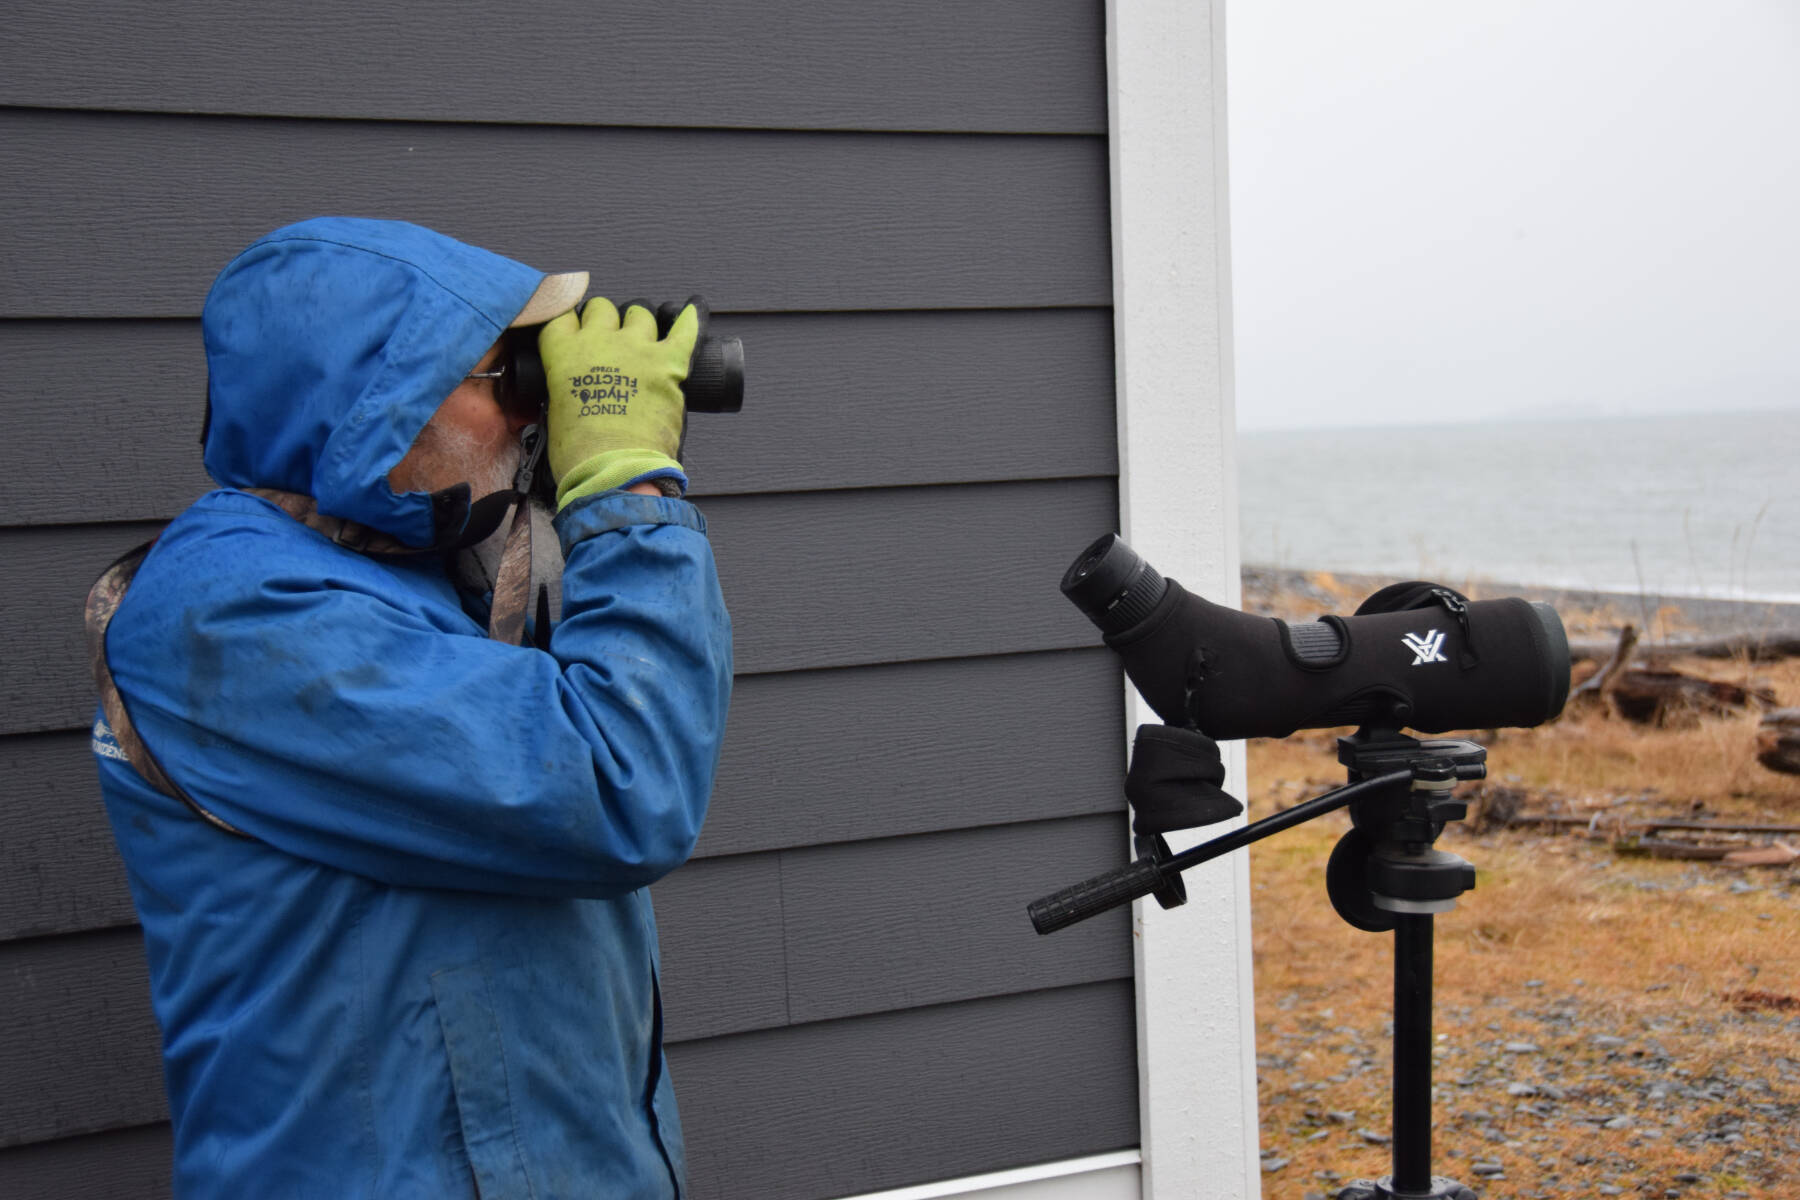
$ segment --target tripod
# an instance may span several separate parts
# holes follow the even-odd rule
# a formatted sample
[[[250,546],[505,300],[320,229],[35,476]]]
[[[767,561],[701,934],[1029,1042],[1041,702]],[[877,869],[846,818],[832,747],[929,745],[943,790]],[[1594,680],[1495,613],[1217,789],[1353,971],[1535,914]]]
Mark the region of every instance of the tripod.
[[[1139,840],[1140,857],[1132,863],[1033,902],[1028,911],[1039,934],[1048,933],[1133,899],[1154,894],[1165,909],[1185,902],[1181,871],[1325,813],[1348,806],[1354,824],[1335,846],[1327,865],[1327,892],[1335,910],[1352,926],[1370,932],[1394,931],[1394,1009],[1392,1173],[1374,1181],[1359,1180],[1338,1191],[1336,1200],[1476,1200],[1474,1192],[1458,1182],[1431,1174],[1431,1035],[1434,916],[1454,908],[1456,897],[1475,886],[1473,865],[1433,845],[1448,822],[1466,817],[1466,805],[1451,795],[1457,781],[1484,778],[1486,749],[1464,739],[1421,741],[1386,727],[1367,726],[1338,741],[1338,758],[1350,776],[1347,785],[1176,855],[1160,837]]]
[[[1433,845],[1447,823],[1466,817],[1466,805],[1451,794],[1457,780],[1484,777],[1486,750],[1474,742],[1456,740],[1420,741],[1390,732],[1365,730],[1339,740],[1339,758],[1353,782],[1391,777],[1405,769],[1408,777],[1355,798],[1349,805],[1353,824],[1334,849],[1327,865],[1327,892],[1335,910],[1353,927],[1372,932],[1394,931],[1393,980],[1392,1173],[1375,1181],[1358,1181],[1338,1191],[1337,1200],[1475,1200],[1475,1193],[1458,1182],[1431,1174],[1432,1022],[1434,916],[1454,908],[1456,897],[1475,886],[1473,865]]]

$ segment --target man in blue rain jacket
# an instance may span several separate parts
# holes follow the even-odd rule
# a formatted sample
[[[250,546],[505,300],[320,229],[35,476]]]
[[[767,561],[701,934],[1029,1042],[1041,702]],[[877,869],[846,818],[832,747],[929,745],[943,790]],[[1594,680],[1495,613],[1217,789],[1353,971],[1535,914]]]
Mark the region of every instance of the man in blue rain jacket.
[[[691,307],[665,332],[648,311],[595,301],[573,313],[587,277],[545,274],[412,225],[327,217],[263,237],[223,270],[203,309],[211,404],[204,463],[218,486],[171,523],[142,562],[99,641],[123,710],[94,728],[103,792],[143,925],[174,1133],[177,1197],[668,1198],[684,1191],[683,1143],[662,1050],[656,937],[647,886],[686,860],[701,829],[723,733],[731,678],[730,631],[700,513],[680,497],[681,384],[702,313]],[[514,486],[523,416],[503,408],[502,334],[554,318],[539,337],[551,389],[549,427],[563,552],[562,613],[545,650],[488,637],[484,598],[458,591],[442,551],[475,540],[499,514],[482,499]],[[633,385],[627,402],[584,406],[568,381],[603,369]]]

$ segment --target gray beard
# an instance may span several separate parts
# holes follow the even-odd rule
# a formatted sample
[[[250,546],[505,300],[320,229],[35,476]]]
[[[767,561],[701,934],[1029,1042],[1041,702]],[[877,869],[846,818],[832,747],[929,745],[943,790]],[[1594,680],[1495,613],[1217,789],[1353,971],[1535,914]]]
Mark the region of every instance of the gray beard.
[[[421,485],[435,491],[462,481],[469,485],[471,503],[512,486],[523,452],[517,440],[510,439],[496,448],[455,427],[441,424],[434,419],[421,431],[420,442],[425,450],[425,461],[420,465]],[[479,594],[490,591],[498,570],[511,520],[509,512],[492,534],[474,545],[460,549],[453,557],[452,574],[458,586]]]
[[[433,490],[465,481],[470,485],[472,502],[499,491],[510,489],[521,461],[522,448],[517,440],[509,438],[498,448],[482,443],[466,431],[434,421],[428,423],[421,436],[427,440],[429,463],[427,468],[436,486]]]
[[[511,438],[497,453],[462,430],[428,425],[432,471],[447,482],[468,481],[472,502],[499,491],[510,490],[522,458],[522,446]],[[453,581],[461,589],[480,595],[492,592],[513,520],[513,510],[508,511],[496,529],[482,541],[457,551],[450,562]],[[540,502],[532,502],[532,595],[540,584],[548,586],[552,620],[560,618],[560,585],[563,561],[559,540],[551,521],[553,513]]]

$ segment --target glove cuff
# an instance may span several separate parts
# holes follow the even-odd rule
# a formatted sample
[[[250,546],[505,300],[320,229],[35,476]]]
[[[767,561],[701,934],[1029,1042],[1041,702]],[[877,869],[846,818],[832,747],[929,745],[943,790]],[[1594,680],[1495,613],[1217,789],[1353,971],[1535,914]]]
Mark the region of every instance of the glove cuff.
[[[558,483],[557,504],[559,512],[576,499],[623,487],[644,479],[652,479],[667,493],[663,480],[674,480],[680,492],[685,492],[688,479],[677,461],[655,451],[642,449],[624,449],[604,452],[587,458],[567,471]]]

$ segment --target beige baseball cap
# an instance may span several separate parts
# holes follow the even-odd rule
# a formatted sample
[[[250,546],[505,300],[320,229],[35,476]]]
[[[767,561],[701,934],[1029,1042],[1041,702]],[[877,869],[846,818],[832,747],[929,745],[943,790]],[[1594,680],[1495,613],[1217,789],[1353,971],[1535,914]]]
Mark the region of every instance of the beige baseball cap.
[[[588,290],[590,277],[588,271],[545,274],[526,305],[510,323],[510,328],[541,324],[574,309]]]

